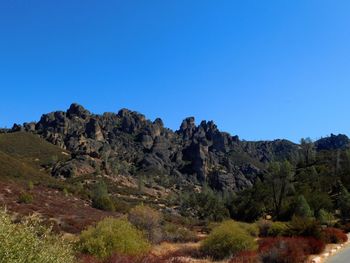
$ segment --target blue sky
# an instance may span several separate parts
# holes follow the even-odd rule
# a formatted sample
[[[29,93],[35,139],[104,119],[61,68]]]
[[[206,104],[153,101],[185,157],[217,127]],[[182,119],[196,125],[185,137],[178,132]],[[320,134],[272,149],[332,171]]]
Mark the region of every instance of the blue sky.
[[[166,126],[176,130],[186,116],[195,116],[198,124],[202,119],[215,121],[220,129],[249,140],[285,138],[295,141],[308,136],[315,139],[333,132],[350,134],[350,2],[337,0],[253,1],[224,0],[220,1],[194,0],[90,1],[5,0],[0,2],[0,127],[10,127],[15,122],[38,120],[42,113],[67,109],[72,102],[78,102],[93,112],[116,111],[124,107],[139,111],[151,119],[161,116]]]

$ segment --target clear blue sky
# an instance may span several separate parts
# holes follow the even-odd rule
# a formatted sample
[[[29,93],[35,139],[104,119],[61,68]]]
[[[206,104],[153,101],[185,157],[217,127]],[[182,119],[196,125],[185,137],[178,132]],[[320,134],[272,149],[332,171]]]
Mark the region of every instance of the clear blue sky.
[[[249,1],[223,0],[177,0],[173,1],[155,0],[94,1],[54,0],[1,0],[0,5],[0,126],[10,127],[15,122],[38,120],[42,113],[67,109],[71,102],[78,102],[93,112],[116,111],[124,107],[139,111],[151,119],[161,117],[168,128],[177,129],[184,117],[195,116],[198,124],[202,119],[215,120],[220,129],[249,140],[284,138],[296,141],[303,137],[317,138],[332,133],[350,133],[350,2],[338,0]]]

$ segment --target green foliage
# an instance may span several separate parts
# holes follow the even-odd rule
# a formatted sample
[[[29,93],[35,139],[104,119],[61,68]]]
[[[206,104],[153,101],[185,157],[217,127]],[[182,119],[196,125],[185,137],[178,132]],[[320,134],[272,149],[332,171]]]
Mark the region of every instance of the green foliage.
[[[193,216],[197,218],[202,220],[215,221],[221,221],[229,217],[229,212],[225,205],[223,200],[221,194],[215,192],[205,185],[200,193],[191,193],[185,194],[180,197],[181,207],[180,207],[182,215],[187,216]]]
[[[314,144],[310,138],[302,138],[300,142],[300,148],[301,146],[300,153],[301,158],[300,160],[302,165],[308,166],[309,165],[313,162],[314,162],[316,153]]]
[[[138,205],[130,210],[128,217],[128,220],[135,226],[140,230],[145,232],[148,239],[150,241],[153,243],[158,243],[161,239],[161,234],[160,223],[162,218],[160,213],[157,211],[147,206],[143,205]]]
[[[163,239],[170,242],[192,242],[197,240],[197,237],[195,233],[188,229],[182,226],[177,225],[170,223],[168,223],[164,225],[163,230]]]
[[[32,181],[30,180],[28,183],[28,190],[30,191],[34,189],[34,185]]]
[[[287,194],[293,187],[292,182],[294,174],[292,165],[287,161],[280,163],[271,163],[269,167],[269,173],[265,177],[266,183],[269,187],[270,193],[272,200],[275,217],[279,219],[280,213],[281,215],[283,205]]]
[[[318,214],[318,216],[317,218],[321,224],[325,225],[330,226],[334,225],[335,221],[335,218],[333,214],[323,209],[321,209]]]
[[[268,236],[272,237],[283,236],[287,235],[289,227],[287,223],[281,222],[272,222],[270,227],[267,232],[267,236]]]
[[[21,203],[28,204],[32,203],[33,199],[33,197],[30,193],[26,192],[22,192],[22,194],[21,192],[18,198],[18,202]]]
[[[258,237],[259,235],[259,229],[257,224],[255,223],[236,222],[237,226],[244,230],[248,233],[253,237]]]
[[[268,205],[272,202],[270,202],[269,192],[266,184],[263,184],[259,179],[251,189],[246,189],[237,194],[237,198],[231,203],[235,203],[230,208],[230,213],[232,218],[242,221],[253,222],[260,218],[267,209]]]
[[[66,187],[65,189],[64,187],[63,192],[65,197],[69,196],[69,193]]]
[[[230,220],[224,222],[214,229],[210,234],[201,244],[201,251],[211,257],[218,260],[226,258],[233,256],[242,251],[255,249],[256,244],[253,237],[243,229],[235,222]]]
[[[10,216],[2,210],[0,212],[0,263],[45,263],[49,262],[56,263],[71,263],[76,262],[74,256],[74,252],[70,244],[64,241],[59,237],[52,234],[51,229],[43,226],[38,218],[33,216],[25,219],[23,222],[16,224],[12,222]]]
[[[341,184],[340,185],[340,191],[338,199],[338,206],[339,208],[343,219],[349,219],[350,217],[350,195],[347,189]]]
[[[124,219],[105,218],[105,219],[99,222],[96,227],[90,227],[81,233],[78,247],[81,252],[93,255],[101,259],[107,258],[114,253],[134,256],[141,255],[148,252],[150,248],[150,245],[143,235],[141,231],[137,230],[131,223]]]
[[[320,239],[322,235],[320,223],[313,218],[304,218],[293,216],[293,217],[290,223],[289,222],[289,227],[287,231],[287,234],[291,236],[296,236],[313,237],[319,239]]]
[[[299,195],[297,198],[296,202],[295,211],[295,215],[299,217],[306,218],[311,217],[313,214],[308,203],[303,195]]]
[[[109,195],[108,192],[106,184],[102,181],[100,181],[100,182],[96,184],[93,190],[92,195],[92,206],[98,209],[99,209],[107,211],[115,211],[115,209],[114,204]]]

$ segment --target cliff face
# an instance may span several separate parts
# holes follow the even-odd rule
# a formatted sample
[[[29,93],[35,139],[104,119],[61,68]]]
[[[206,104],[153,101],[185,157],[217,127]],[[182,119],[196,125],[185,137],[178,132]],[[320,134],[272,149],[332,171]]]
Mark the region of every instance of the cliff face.
[[[213,187],[217,189],[229,189],[235,191],[250,187],[264,170],[270,161],[296,158],[298,153],[298,145],[288,141],[284,140],[253,142],[240,141],[238,137],[219,131],[213,121],[203,121],[197,126],[193,117],[186,118],[176,132],[164,127],[161,118],[153,121],[147,120],[144,115],[125,109],[120,110],[117,114],[113,113],[105,113],[101,115],[96,115],[91,113],[78,104],[72,104],[66,112],[60,111],[44,114],[38,123],[26,123],[22,125],[15,125],[11,131],[25,131],[35,133],[52,143],[71,152],[73,156],[70,160],[58,163],[52,171],[53,176],[62,177],[71,177],[85,174],[98,173],[109,175],[129,175],[146,174],[150,176],[160,175],[186,178],[189,182],[206,181]]]

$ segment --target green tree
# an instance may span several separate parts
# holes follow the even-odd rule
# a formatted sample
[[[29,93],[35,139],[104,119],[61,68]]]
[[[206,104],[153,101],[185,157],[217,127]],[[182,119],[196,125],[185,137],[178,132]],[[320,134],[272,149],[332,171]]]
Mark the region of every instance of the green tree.
[[[299,217],[306,218],[310,217],[312,216],[312,212],[309,205],[306,200],[304,196],[303,195],[299,195],[297,198],[296,202],[295,211],[295,215]]]
[[[271,209],[270,204],[272,203],[271,195],[268,188],[267,184],[263,184],[259,179],[251,189],[246,189],[238,193],[234,201],[232,206],[229,207],[230,211],[231,217],[242,221],[251,222],[255,221],[259,218],[265,213],[268,213]]]
[[[350,218],[350,195],[347,189],[340,183],[339,182],[340,190],[338,198],[338,206],[340,210],[341,214],[343,220],[346,220]]]
[[[300,146],[301,148],[300,153],[301,151],[302,162],[307,166],[309,166],[315,159],[315,148],[314,144],[310,138],[302,138],[300,141]]]
[[[293,187],[292,182],[294,176],[293,167],[288,161],[285,161],[281,163],[274,162],[269,166],[268,173],[265,178],[266,182],[270,189],[274,211],[275,217],[279,217],[281,213],[283,203],[288,192]]]
[[[109,195],[108,192],[106,184],[102,181],[99,181],[95,186],[92,192],[92,206],[98,209],[109,211],[114,211],[115,209],[114,204]]]

